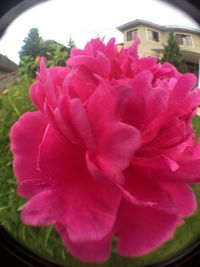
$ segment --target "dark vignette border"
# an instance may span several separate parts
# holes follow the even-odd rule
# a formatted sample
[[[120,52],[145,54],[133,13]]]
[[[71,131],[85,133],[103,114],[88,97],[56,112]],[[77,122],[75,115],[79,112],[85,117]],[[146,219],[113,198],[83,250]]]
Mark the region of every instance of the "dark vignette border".
[[[11,267],[59,267],[59,265],[54,264],[37,256],[19,244],[0,226],[0,266]],[[19,15],[28,9],[42,2],[49,1],[47,0],[1,0],[0,9],[0,38],[2,37],[6,29],[13,20]],[[200,239],[198,239],[187,249],[181,252],[169,259],[160,263],[149,266],[150,267],[177,267],[181,266],[188,267],[200,267]],[[200,24],[200,0],[159,0],[173,5],[179,8],[184,11]]]

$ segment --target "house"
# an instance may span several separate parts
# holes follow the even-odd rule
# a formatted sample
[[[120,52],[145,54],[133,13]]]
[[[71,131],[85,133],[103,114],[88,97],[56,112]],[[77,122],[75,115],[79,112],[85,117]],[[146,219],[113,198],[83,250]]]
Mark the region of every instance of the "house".
[[[17,73],[18,65],[13,62],[9,59],[1,54],[0,55],[0,93],[9,86],[15,83],[17,78]]]
[[[187,27],[173,26],[163,26],[147,21],[138,19],[133,21],[129,22],[118,27],[117,29],[123,33],[124,37],[124,46],[126,47],[132,44],[132,36],[136,35],[140,38],[141,42],[139,49],[139,56],[154,56],[161,57],[164,50],[164,46],[167,46],[168,35],[170,31],[173,31],[180,47],[181,52],[186,62],[187,68],[188,66],[188,71],[198,74],[198,70],[200,73],[200,29],[196,29]]]
[[[18,65],[16,64],[12,61],[6,57],[1,54],[0,55],[0,76],[4,75],[11,72],[16,71],[18,69]]]

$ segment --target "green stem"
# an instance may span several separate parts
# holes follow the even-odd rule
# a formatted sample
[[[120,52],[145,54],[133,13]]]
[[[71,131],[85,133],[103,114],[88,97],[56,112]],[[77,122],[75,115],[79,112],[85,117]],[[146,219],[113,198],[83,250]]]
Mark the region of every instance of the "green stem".
[[[20,116],[21,115],[18,109],[13,102],[9,96],[7,94],[7,98],[14,111],[15,111],[18,116]]]
[[[0,212],[10,207],[6,206],[2,206],[4,207],[0,207]]]
[[[49,229],[48,228],[46,234],[45,238],[45,242],[43,243],[45,243],[45,247],[47,247],[48,241],[51,234],[53,230],[53,226],[50,226]]]

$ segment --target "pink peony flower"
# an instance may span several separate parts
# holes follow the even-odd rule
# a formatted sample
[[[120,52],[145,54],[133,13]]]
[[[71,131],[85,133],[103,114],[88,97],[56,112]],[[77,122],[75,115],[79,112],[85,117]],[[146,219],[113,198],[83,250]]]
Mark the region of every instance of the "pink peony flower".
[[[74,49],[66,67],[56,67],[46,68],[44,59],[41,60],[36,82],[31,85],[30,96],[38,111],[24,113],[11,129],[11,147],[14,157],[14,171],[18,181],[18,192],[20,196],[29,200],[23,208],[21,216],[23,223],[36,226],[54,225],[68,250],[72,255],[85,262],[104,262],[110,257],[112,237],[117,239],[117,252],[123,256],[142,256],[152,251],[173,237],[176,228],[184,222],[184,218],[193,215],[196,209],[196,198],[189,184],[200,182],[200,143],[195,143],[191,121],[200,102],[200,91],[194,88],[196,80],[193,74],[181,74],[170,64],[157,64],[156,58],[150,57],[139,58],[137,52],[138,40],[129,48],[118,51],[115,45],[115,40],[111,39],[106,46],[100,39],[89,41],[84,50]]]

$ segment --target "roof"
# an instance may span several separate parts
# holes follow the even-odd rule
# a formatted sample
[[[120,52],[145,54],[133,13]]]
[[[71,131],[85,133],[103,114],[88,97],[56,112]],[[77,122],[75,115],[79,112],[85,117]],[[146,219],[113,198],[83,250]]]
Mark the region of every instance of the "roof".
[[[0,70],[7,72],[11,72],[17,70],[18,66],[18,65],[6,57],[1,54],[0,55]]]
[[[174,25],[161,25],[151,22],[144,20],[139,19],[129,22],[117,27],[118,30],[123,31],[134,27],[140,25],[145,25],[159,30],[166,31],[177,31],[195,33],[199,35],[200,35],[200,29],[197,29],[189,27]]]

